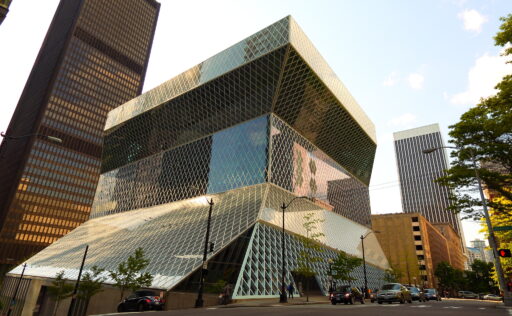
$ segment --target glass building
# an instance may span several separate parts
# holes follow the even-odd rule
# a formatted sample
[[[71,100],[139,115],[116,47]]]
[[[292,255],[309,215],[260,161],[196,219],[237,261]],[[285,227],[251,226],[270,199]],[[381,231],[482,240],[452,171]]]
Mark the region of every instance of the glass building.
[[[98,0],[61,0],[8,128],[0,150],[0,264],[7,265],[18,263],[49,245],[75,228],[88,219],[100,173],[103,138],[103,128],[109,111],[135,97],[141,93],[160,5],[153,0],[102,1]],[[46,136],[62,139],[61,143],[51,142]]]
[[[375,127],[291,17],[286,17],[155,88],[111,111],[107,117],[101,174],[89,221],[28,260],[26,273],[30,276],[49,278],[64,269],[68,278],[76,278],[86,243],[89,247],[85,270],[95,265],[107,269],[113,269],[141,246],[150,260],[147,270],[154,276],[152,287],[165,290],[196,291],[201,266],[208,210],[206,198],[214,200],[210,239],[214,244],[214,251],[208,254],[208,283],[222,279],[234,285],[233,298],[275,297],[279,295],[282,251],[286,254],[286,283],[295,282],[293,271],[304,245],[298,236],[305,235],[304,217],[309,214],[322,221],[316,229],[325,235],[319,238],[321,249],[313,251],[325,260],[313,263],[317,291],[326,295],[328,290],[328,259],[336,258],[340,249],[355,257],[362,257],[361,235],[369,234],[364,243],[369,287],[374,288],[382,283],[383,270],[390,267],[374,234],[370,234],[368,189],[376,146]],[[309,196],[313,200],[297,199],[285,211],[286,249],[281,248],[282,218],[281,205],[298,196]],[[355,284],[363,286],[363,266],[354,270]],[[10,273],[15,276],[21,272],[20,265]]]

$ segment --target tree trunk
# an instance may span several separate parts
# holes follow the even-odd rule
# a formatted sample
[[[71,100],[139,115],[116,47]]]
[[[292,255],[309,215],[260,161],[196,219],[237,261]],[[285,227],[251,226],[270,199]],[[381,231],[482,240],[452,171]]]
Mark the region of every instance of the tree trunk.
[[[60,301],[61,300],[57,299],[56,302],[53,313],[52,315],[55,316],[57,312]]]
[[[307,277],[306,280],[306,302],[309,302],[309,277]]]

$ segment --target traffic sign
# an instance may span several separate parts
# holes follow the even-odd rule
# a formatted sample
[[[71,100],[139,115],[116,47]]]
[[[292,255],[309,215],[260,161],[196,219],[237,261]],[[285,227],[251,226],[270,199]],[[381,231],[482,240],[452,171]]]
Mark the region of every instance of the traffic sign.
[[[499,226],[497,227],[493,227],[493,230],[496,231],[507,231],[512,230],[512,226]]]

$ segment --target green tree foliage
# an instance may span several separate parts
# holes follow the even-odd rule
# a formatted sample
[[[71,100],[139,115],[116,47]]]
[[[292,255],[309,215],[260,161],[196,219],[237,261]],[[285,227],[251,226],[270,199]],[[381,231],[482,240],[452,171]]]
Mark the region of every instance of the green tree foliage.
[[[466,271],[466,277],[467,281],[468,289],[476,293],[487,293],[492,292],[496,289],[496,285],[492,278],[492,274],[494,271],[494,266],[492,263],[488,263],[477,259],[471,264],[471,271]]]
[[[475,194],[476,180],[473,159],[479,162],[478,172],[486,188],[493,192],[493,198],[488,202],[490,207],[497,212],[512,215],[512,75],[508,75],[495,87],[498,91],[496,95],[481,100],[479,104],[469,110],[461,116],[460,122],[450,126],[450,141],[457,149],[452,152],[453,161],[447,175],[437,180],[443,185],[455,189],[455,194],[452,198],[453,204],[450,209],[454,211],[462,211],[469,217],[477,218],[482,216],[481,212],[482,204],[479,195]],[[503,46],[512,41],[512,14],[502,19],[503,23],[495,39],[496,45]],[[512,48],[505,50],[505,55],[512,54]]]
[[[512,14],[509,14],[509,15],[505,17],[501,17],[500,20],[503,21],[502,25],[500,26],[500,30],[496,35],[494,38],[495,42],[495,45],[504,47],[507,44],[512,42]],[[504,55],[511,55],[512,53],[512,47],[509,47],[505,49]]]
[[[86,272],[82,277],[79,286],[77,296],[85,301],[87,305],[91,297],[102,291],[102,285],[106,278],[102,276],[104,269],[93,266],[90,271]]]
[[[109,275],[115,282],[114,286],[120,289],[120,300],[122,300],[124,296],[124,291],[129,290],[134,291],[141,288],[150,286],[154,276],[147,272],[144,273],[140,272],[149,265],[149,259],[144,257],[144,252],[142,248],[137,248],[132,256],[128,257],[127,261],[119,263],[117,270],[113,271],[109,271]]]
[[[340,251],[337,257],[332,264],[332,277],[338,280],[348,282],[349,284],[356,279],[351,276],[350,274],[354,269],[362,264],[362,259],[348,255],[346,252]]]
[[[390,269],[386,269],[385,271],[384,278],[383,276],[384,281],[391,283],[399,282],[399,281],[403,275],[403,274],[398,268],[391,266]]]
[[[506,226],[512,226],[512,215],[491,211],[491,216],[490,216],[492,227]],[[498,248],[512,249],[512,230],[510,231],[494,231],[495,237],[498,243]],[[509,258],[500,258],[502,268],[507,279],[512,279],[512,260]],[[487,225],[486,227],[485,221],[482,220],[482,228],[481,232],[488,234]],[[497,282],[497,276],[494,269],[492,273],[493,277],[493,281]]]
[[[453,297],[457,291],[467,288],[467,282],[463,271],[458,269],[453,268],[449,263],[445,262],[440,262],[435,269],[435,276],[438,278],[439,284],[443,291],[448,290]]]
[[[62,300],[71,296],[74,288],[73,284],[67,283],[68,280],[64,277],[65,273],[64,271],[59,271],[56,275],[55,279],[52,281],[52,285],[48,287],[48,292],[49,296],[53,298],[56,303],[54,308],[53,315],[55,315],[58,309],[59,305]]]
[[[312,265],[314,263],[323,261],[323,258],[317,255],[318,253],[323,251],[323,249],[319,243],[319,238],[325,235],[319,232],[316,232],[318,224],[323,222],[324,220],[314,218],[314,213],[309,213],[304,216],[304,221],[303,226],[306,232],[306,236],[298,236],[299,241],[303,244],[304,250],[300,251],[297,260],[295,273],[305,278],[306,282],[306,296],[308,301],[309,299],[308,293],[309,289],[309,278],[315,275]]]

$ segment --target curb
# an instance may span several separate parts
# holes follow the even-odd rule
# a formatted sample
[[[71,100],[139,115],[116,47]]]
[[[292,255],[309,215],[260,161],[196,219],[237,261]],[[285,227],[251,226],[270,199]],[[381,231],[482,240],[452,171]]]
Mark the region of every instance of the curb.
[[[285,303],[265,304],[258,304],[260,305],[252,304],[254,305],[236,304],[224,305],[214,306],[217,308],[230,308],[251,307],[278,307],[283,306],[304,305],[310,305],[323,304],[327,304],[330,302],[328,301],[325,302],[321,301],[312,301],[308,302],[303,302]]]

